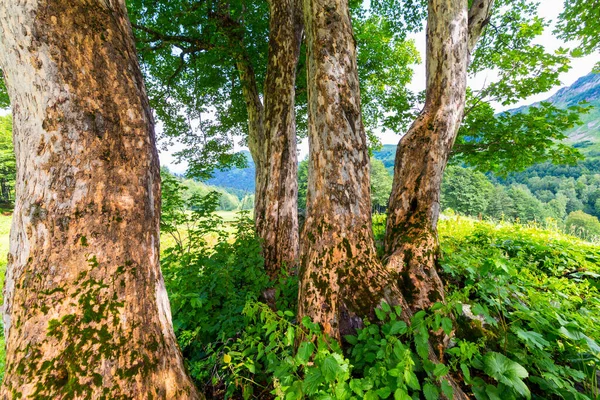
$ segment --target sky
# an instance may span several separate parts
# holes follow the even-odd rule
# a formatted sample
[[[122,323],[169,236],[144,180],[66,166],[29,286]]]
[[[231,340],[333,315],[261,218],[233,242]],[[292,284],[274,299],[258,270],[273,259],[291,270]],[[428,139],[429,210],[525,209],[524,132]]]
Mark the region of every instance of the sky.
[[[547,99],[562,87],[571,85],[580,77],[588,74],[596,63],[600,61],[600,54],[593,54],[573,61],[569,71],[560,75],[561,85],[547,92],[530,97],[508,107],[514,108]],[[550,21],[555,20],[563,9],[563,0],[544,0],[539,10],[539,15]],[[549,26],[536,42],[545,46],[547,50],[555,50],[561,47],[574,47],[575,43],[566,43],[552,35],[553,26]],[[419,92],[425,89],[425,67],[423,63],[412,66],[414,75],[409,87],[412,91]],[[186,169],[186,164],[174,164],[171,153],[177,151],[179,146],[174,146],[169,152],[160,152],[161,165],[167,165],[172,172],[183,173]],[[469,80],[469,86],[475,89],[480,89],[487,82],[493,81],[495,77],[493,72],[483,72]],[[403,132],[394,133],[390,132],[378,132],[382,144],[396,144],[402,136]],[[424,31],[409,36],[413,39],[424,61],[426,35]],[[308,153],[308,140],[306,139],[299,144],[299,160],[304,159]],[[496,105],[497,112],[505,111],[500,105]],[[245,149],[239,146],[236,150]]]

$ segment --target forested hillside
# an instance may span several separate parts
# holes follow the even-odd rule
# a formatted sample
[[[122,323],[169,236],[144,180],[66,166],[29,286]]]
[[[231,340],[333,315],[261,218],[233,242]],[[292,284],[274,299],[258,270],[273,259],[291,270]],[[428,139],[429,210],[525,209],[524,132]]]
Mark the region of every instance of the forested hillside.
[[[595,219],[600,216],[600,74],[589,74],[580,78],[572,85],[561,89],[546,101],[558,107],[565,108],[584,103],[590,108],[581,118],[582,123],[566,131],[566,141],[582,153],[582,159],[574,165],[558,165],[548,162],[532,166],[521,172],[512,173],[505,177],[484,171],[480,172],[461,165],[452,165],[447,169],[442,186],[442,209],[449,209],[464,215],[502,219],[544,222],[547,218],[551,218],[568,231],[576,232],[589,238],[600,235],[600,223]],[[385,145],[379,150],[374,152],[374,157],[382,161],[388,171],[393,172],[396,145]],[[537,104],[512,110],[512,114],[526,111]],[[528,151],[526,147],[519,151]]]
[[[568,138],[567,142],[571,143],[583,153],[587,159],[595,159],[600,157],[600,74],[591,73],[580,78],[570,86],[562,88],[555,94],[546,100],[547,101],[559,107],[564,108],[585,102],[590,108],[589,112],[581,117],[582,124],[567,131]],[[526,110],[527,106],[514,110],[518,112]]]
[[[241,191],[253,193],[255,189],[255,166],[249,151],[241,151],[241,152],[245,158],[247,166],[244,168],[239,168],[235,167],[225,170],[217,170],[213,172],[213,177],[206,180],[206,183],[216,186],[231,189],[236,189]]]
[[[600,235],[600,223],[596,223],[593,217],[600,217],[600,74],[591,73],[580,78],[570,86],[562,88],[546,101],[560,108],[583,104],[590,108],[581,117],[582,123],[566,131],[567,138],[565,142],[571,144],[582,153],[582,159],[574,165],[557,165],[550,162],[534,165],[521,172],[516,172],[504,177],[472,170],[460,165],[450,166],[446,173],[442,193],[442,209],[476,217],[543,222],[548,218],[552,218],[563,228],[578,232],[587,231],[586,238]],[[206,182],[216,186],[250,191],[254,189],[254,165],[248,152],[244,152],[249,167],[214,172],[214,177]],[[387,197],[391,189],[391,182],[375,165],[372,177],[373,203],[380,211],[387,203]],[[393,173],[396,145],[385,144],[373,153],[374,160],[381,161],[390,175]],[[304,183],[308,176],[305,164],[300,165],[300,207],[305,208],[306,187]],[[510,113],[522,113],[540,103],[511,110]],[[578,211],[588,215],[574,214],[568,222],[568,215]]]

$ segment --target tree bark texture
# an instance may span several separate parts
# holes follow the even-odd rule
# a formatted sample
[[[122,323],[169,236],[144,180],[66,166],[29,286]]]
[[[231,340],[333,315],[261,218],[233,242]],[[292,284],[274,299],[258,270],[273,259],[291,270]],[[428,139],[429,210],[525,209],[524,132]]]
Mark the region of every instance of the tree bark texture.
[[[392,273],[382,265],[376,254],[372,230],[369,173],[369,157],[360,106],[360,95],[356,61],[356,52],[347,0],[304,0],[304,9],[307,46],[307,69],[310,155],[307,200],[307,217],[302,234],[298,318],[308,316],[323,326],[324,332],[339,340],[346,334],[353,333],[363,325],[364,318],[375,319],[374,310],[384,301],[393,306],[400,305],[403,311],[401,317],[408,324],[413,314],[399,289]],[[448,380],[454,391],[454,398],[461,400],[467,398],[457,383],[448,375]],[[429,359],[439,363],[438,352],[430,345]]]
[[[309,316],[324,327],[324,331],[337,339],[361,326],[363,317],[372,315],[373,309],[390,294],[387,288],[390,278],[377,258],[371,226],[371,214],[369,172],[369,158],[365,133],[361,116],[359,86],[356,62],[356,52],[347,0],[304,0],[304,10],[307,47],[309,134],[310,154],[307,199],[307,216],[302,235],[299,299],[299,318]]]
[[[303,32],[303,22],[299,0],[270,0],[270,31],[268,65],[264,91],[265,107],[265,127],[267,143],[268,164],[266,168],[268,173],[264,195],[265,210],[264,219],[259,234],[263,241],[263,253],[265,260],[265,267],[271,278],[275,278],[282,266],[289,269],[297,266],[299,255],[298,209],[297,156],[295,110],[295,94],[296,72]]]
[[[193,399],[200,397],[186,373],[173,331],[168,300],[159,264],[160,183],[158,158],[155,146],[154,125],[137,60],[124,0],[22,0],[0,2],[0,59],[13,107],[15,148],[17,160],[16,198],[5,287],[4,323],[7,346],[6,372],[0,394],[0,398],[73,399]]]
[[[385,244],[388,268],[398,274],[399,284],[413,311],[426,308],[438,301],[445,301],[443,284],[437,272],[437,260],[439,251],[437,225],[440,209],[439,201],[441,180],[464,113],[468,66],[470,54],[488,20],[493,0],[475,0],[470,11],[466,0],[430,0],[428,8],[426,64],[427,81],[425,106],[400,143],[396,152],[393,186],[388,208]]]
[[[266,78],[264,88],[264,107],[262,102],[256,77],[251,61],[246,54],[239,54],[237,64],[248,114],[249,137],[248,145],[256,167],[254,216],[257,232],[262,241],[266,272],[275,280],[281,267],[285,266],[289,269],[297,264],[299,249],[298,218],[297,213],[297,160],[295,118],[295,93],[296,71],[303,31],[302,17],[298,0],[271,0],[270,7],[269,53]]]
[[[265,195],[268,176],[268,159],[267,140],[265,128],[265,114],[253,65],[247,54],[240,54],[236,63],[240,79],[248,117],[248,146],[255,165],[255,189],[254,218],[257,231],[260,234],[263,230],[262,226],[264,222],[266,206],[266,199]]]

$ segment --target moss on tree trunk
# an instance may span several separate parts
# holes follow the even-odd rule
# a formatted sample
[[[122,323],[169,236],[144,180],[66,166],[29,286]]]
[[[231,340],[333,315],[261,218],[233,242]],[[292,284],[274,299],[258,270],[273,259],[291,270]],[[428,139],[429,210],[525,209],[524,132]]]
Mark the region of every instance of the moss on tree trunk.
[[[173,331],[168,300],[159,266],[160,179],[153,122],[136,56],[124,1],[41,1],[4,2],[0,4],[1,62],[13,107],[14,137],[18,171],[14,217],[11,231],[9,260],[5,288],[4,320],[7,345],[6,371],[1,391],[1,398],[72,399],[161,398],[193,399],[199,397],[186,371]]]

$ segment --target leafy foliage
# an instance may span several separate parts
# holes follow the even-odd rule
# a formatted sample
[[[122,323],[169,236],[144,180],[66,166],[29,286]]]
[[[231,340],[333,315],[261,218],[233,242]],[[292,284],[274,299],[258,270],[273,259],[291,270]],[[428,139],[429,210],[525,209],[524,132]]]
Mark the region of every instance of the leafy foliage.
[[[161,231],[171,236],[173,244],[162,251],[162,268],[170,295],[175,330],[186,339],[182,345],[184,351],[194,351],[197,342],[206,343],[234,335],[238,328],[242,319],[241,313],[247,300],[256,300],[268,286],[268,278],[261,269],[260,243],[254,234],[253,227],[247,215],[242,214],[234,227],[237,238],[232,242],[228,242],[229,233],[224,228],[220,217],[214,213],[218,204],[218,194],[214,191],[205,196],[194,195],[187,201],[183,201],[181,187],[178,181],[173,179],[163,181],[163,209],[161,221]]]
[[[600,315],[600,303],[598,295],[599,249],[549,232],[515,226],[504,226],[499,229],[485,223],[474,224],[465,220],[462,225],[442,226],[443,266],[452,285],[450,303],[459,304],[462,310],[457,317],[457,346],[448,351],[455,357],[450,363],[458,363],[477,398],[529,398],[530,392],[541,398],[596,398],[597,392],[595,375],[600,361],[598,319]],[[476,354],[467,360],[462,354],[468,341],[489,350],[482,356]],[[480,375],[482,371],[496,381],[496,386]]]
[[[600,222],[598,218],[580,211],[574,211],[568,215],[565,223],[566,225],[566,230],[577,236],[587,239],[592,240],[600,238]]]
[[[494,110],[488,103],[474,104],[472,110],[466,116],[453,149],[454,162],[461,162],[471,165],[484,172],[491,172],[505,176],[510,172],[520,171],[534,164],[546,161],[550,161],[556,164],[572,164],[583,158],[578,150],[565,143],[567,130],[580,123],[580,114],[590,110],[584,107],[572,106],[567,109],[561,109],[549,103],[543,103],[536,107],[531,107],[523,112],[495,114]]]
[[[591,54],[596,51],[600,50],[600,20],[597,14],[598,4],[593,0],[565,0],[564,9],[559,17],[559,21],[555,33],[564,40],[577,40],[581,42],[574,55]],[[596,68],[600,67],[600,63],[598,63]]]
[[[464,168],[449,166],[444,173],[444,178],[441,193],[441,202],[444,208],[449,208],[463,215],[477,216],[486,213],[487,208],[494,188],[490,181],[482,174]]]
[[[373,206],[386,207],[388,202],[392,187],[393,180],[392,177],[386,169],[384,165],[381,161],[371,157],[370,161],[371,165],[370,175],[371,189],[371,202]]]
[[[176,153],[176,157],[189,163],[188,175],[202,179],[209,179],[214,169],[244,168],[246,162],[243,154],[233,152],[235,139],[247,144],[248,114],[242,90],[249,88],[262,96],[267,64],[269,13],[268,1],[254,1],[250,7],[245,1],[215,2],[201,2],[182,0],[158,3],[153,0],[135,0],[127,3],[146,80],[151,104],[163,126],[163,144],[167,148],[175,139],[184,145],[184,149]],[[405,87],[413,75],[409,65],[418,62],[419,58],[413,42],[398,34],[387,14],[376,9],[366,10],[362,2],[352,2],[352,14],[358,53],[358,68],[364,116],[370,140],[374,143],[379,142],[373,132],[378,128],[398,129],[407,125],[411,115],[409,110],[415,98]],[[296,93],[297,132],[303,137],[306,125],[306,108],[305,61],[300,59]],[[241,70],[251,71],[252,78],[240,79]]]
[[[8,115],[6,116],[0,117],[0,201],[7,203],[12,202],[12,193],[15,185],[16,173],[16,162],[12,138],[12,117]],[[1,94],[0,96],[0,103],[1,101]]]
[[[297,279],[286,276],[272,286],[262,268],[259,243],[248,220],[242,217],[234,230],[226,229],[215,215],[216,194],[190,200],[196,205],[193,212],[186,211],[181,188],[175,180],[164,185],[162,232],[177,239],[164,251],[162,260],[167,287],[172,303],[176,333],[193,376],[208,396],[215,398],[269,398],[290,399],[313,398],[351,399],[436,399],[452,392],[448,376],[464,383],[464,389],[478,399],[562,398],[571,399],[594,399],[597,395],[596,372],[600,364],[600,281],[600,248],[553,232],[514,225],[496,225],[464,219],[441,220],[440,227],[443,256],[441,262],[448,285],[447,304],[436,303],[430,310],[417,312],[408,324],[400,318],[401,309],[384,303],[375,311],[374,320],[344,339],[344,348],[323,334],[319,325],[306,318],[299,322],[295,317]],[[430,332],[443,332],[453,338],[440,363],[429,362],[428,345]],[[275,290],[277,303],[274,311],[262,299],[262,294],[270,287]],[[375,237],[381,238],[386,216],[376,214],[374,222]]]

